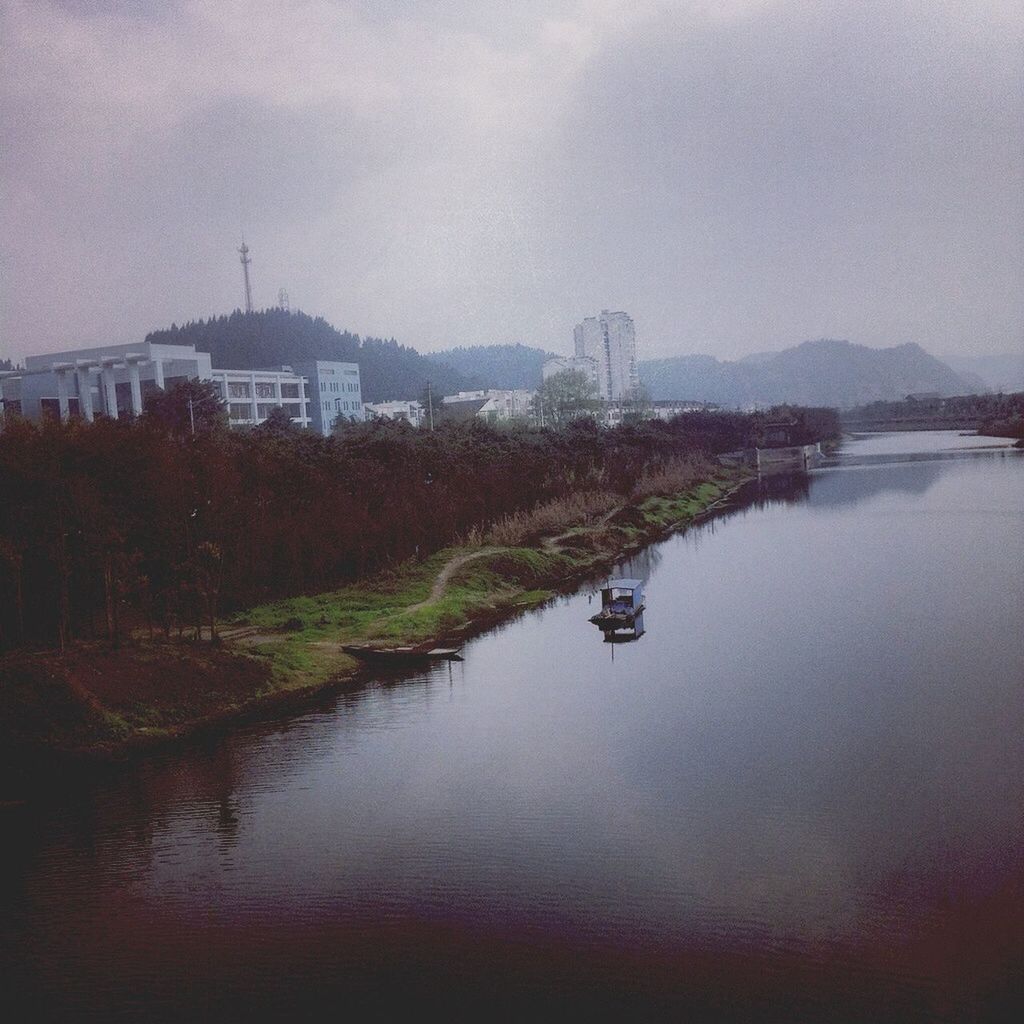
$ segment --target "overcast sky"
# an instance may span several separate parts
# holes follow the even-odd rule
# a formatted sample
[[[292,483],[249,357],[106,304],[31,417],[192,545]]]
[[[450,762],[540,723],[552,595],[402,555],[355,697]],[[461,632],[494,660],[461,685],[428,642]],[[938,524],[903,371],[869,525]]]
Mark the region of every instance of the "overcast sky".
[[[231,310],[243,303],[237,244],[249,242],[256,305],[274,305],[283,286],[296,306],[360,333],[391,336],[422,349],[514,341],[568,351],[574,322],[607,307],[632,314],[642,356],[704,352],[727,358],[832,336],[878,346],[914,341],[939,354],[1013,352],[1024,340],[1024,17],[1019,0],[707,0],[700,2],[645,0],[0,0],[3,59],[0,356],[139,339],[150,329]]]

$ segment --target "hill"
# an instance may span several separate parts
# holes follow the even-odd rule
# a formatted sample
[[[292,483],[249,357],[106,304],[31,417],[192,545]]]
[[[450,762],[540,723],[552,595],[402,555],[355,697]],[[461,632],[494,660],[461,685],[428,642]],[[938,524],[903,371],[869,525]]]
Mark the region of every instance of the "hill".
[[[948,356],[945,360],[952,368],[962,375],[972,375],[982,381],[986,387],[1007,393],[1024,390],[1024,352],[982,356]]]
[[[449,393],[470,388],[474,385],[457,371],[439,361],[426,358],[414,349],[399,344],[393,339],[364,337],[338,330],[322,318],[275,308],[246,314],[241,311],[152,332],[145,339],[150,342],[168,344],[194,344],[198,350],[210,352],[215,368],[260,368],[312,359],[351,361],[360,364],[363,400],[414,399],[420,397],[429,379],[437,393]]]
[[[912,393],[935,392],[943,396],[977,391],[977,381],[958,373],[914,343],[879,350],[839,340],[809,341],[777,353],[763,353],[736,362],[722,361],[704,354],[643,361],[639,365],[640,377],[654,399],[696,399],[730,406],[767,405],[783,403],[845,407],[876,401],[899,400]]]
[[[541,349],[517,343],[488,346],[460,347],[425,355],[431,361],[447,365],[476,383],[476,387],[513,388],[536,388],[541,380],[543,362],[552,355]]]

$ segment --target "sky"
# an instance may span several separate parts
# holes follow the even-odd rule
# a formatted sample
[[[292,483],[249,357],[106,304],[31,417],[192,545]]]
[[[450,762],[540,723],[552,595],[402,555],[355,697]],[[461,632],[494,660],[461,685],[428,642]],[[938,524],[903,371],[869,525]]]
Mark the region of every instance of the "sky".
[[[274,306],[282,286],[295,307],[359,333],[391,337],[426,351],[461,345],[518,342],[569,352],[574,322],[607,308],[632,314],[641,358],[700,352],[728,359],[828,336],[879,347],[915,341],[936,354],[982,355],[1020,350],[1024,335],[1024,10],[1016,0],[355,0],[0,0],[2,148],[0,152],[0,357],[140,339],[150,330],[229,311],[244,303],[237,249],[243,237],[251,249],[254,303]]]

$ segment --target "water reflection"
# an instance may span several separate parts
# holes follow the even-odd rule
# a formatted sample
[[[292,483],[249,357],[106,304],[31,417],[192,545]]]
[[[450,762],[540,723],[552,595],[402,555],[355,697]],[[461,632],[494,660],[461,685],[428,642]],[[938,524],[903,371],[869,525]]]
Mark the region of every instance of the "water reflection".
[[[645,632],[643,615],[641,611],[631,622],[611,628],[602,629],[603,642],[617,644],[633,642],[641,638]]]
[[[249,726],[220,741],[78,782],[56,801],[24,807],[7,831],[0,947],[11,987],[46,1018],[232,1019],[261,1012],[303,1016],[328,1007],[381,1014],[442,1009],[461,1016],[591,1015],[704,1019],[985,1020],[1020,994],[1019,964],[1024,953],[1024,703],[1021,692],[1024,537],[1024,461],[972,460],[859,467],[770,480],[749,489],[727,514],[625,560],[615,573],[646,580],[645,642],[603,645],[586,591],[561,598],[467,643],[464,663],[378,678],[288,722]]]

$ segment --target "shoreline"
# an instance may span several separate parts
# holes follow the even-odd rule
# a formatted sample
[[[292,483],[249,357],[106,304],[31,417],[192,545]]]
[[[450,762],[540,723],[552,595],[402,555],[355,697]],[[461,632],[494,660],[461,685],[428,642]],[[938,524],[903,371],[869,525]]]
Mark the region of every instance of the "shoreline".
[[[375,582],[364,580],[332,592],[288,599],[249,609],[222,622],[217,645],[206,639],[136,639],[115,652],[102,643],[80,645],[63,655],[52,652],[11,655],[0,661],[0,675],[8,692],[20,685],[29,702],[24,734],[7,742],[12,755],[3,772],[122,762],[226,732],[232,725],[295,713],[331,693],[365,685],[383,673],[341,651],[341,646],[356,643],[458,645],[599,575],[620,559],[716,513],[752,477],[718,469],[685,491],[619,503],[603,516],[589,515],[552,535],[539,534],[518,545],[481,544],[445,549],[418,563],[399,566]],[[160,688],[179,685],[187,682],[178,705]],[[117,689],[120,675],[131,699]],[[225,674],[237,686],[224,686]]]

